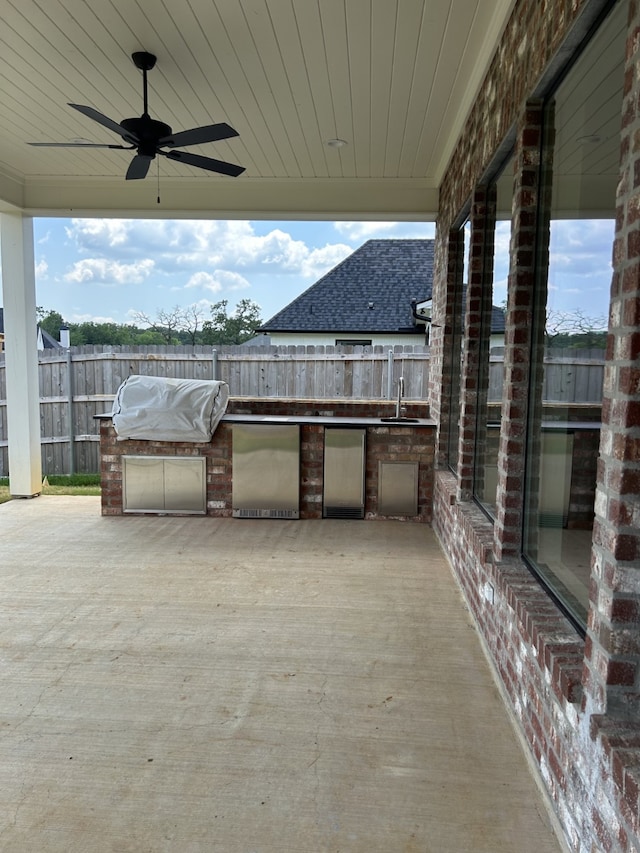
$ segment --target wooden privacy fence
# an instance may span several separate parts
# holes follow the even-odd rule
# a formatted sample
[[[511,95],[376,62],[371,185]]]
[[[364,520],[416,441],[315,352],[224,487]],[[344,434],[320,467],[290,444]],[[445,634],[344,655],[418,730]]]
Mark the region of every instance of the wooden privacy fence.
[[[221,379],[227,382],[233,397],[272,397],[302,399],[395,399],[398,377],[404,375],[406,400],[426,400],[429,374],[429,348],[420,346],[370,347],[293,346],[281,347],[85,347],[39,353],[41,437],[43,470],[45,474],[81,472],[91,473],[99,470],[99,428],[94,416],[111,410],[112,401],[119,386],[130,375],[137,374],[190,379]],[[603,350],[550,350],[545,360],[544,399],[548,402],[597,404],[601,403],[604,366]],[[4,354],[0,353],[0,476],[8,476],[7,429]],[[503,357],[501,350],[494,350],[490,360],[489,401],[499,401],[502,395]]]
[[[99,471],[99,424],[94,415],[110,411],[115,393],[122,382],[132,374],[192,379],[220,379],[226,381],[233,397],[280,397],[300,399],[395,399],[398,377],[404,375],[406,400],[426,399],[429,362],[428,348],[419,346],[371,347],[292,346],[282,347],[104,347],[85,346],[39,353],[40,409],[43,474]],[[0,476],[8,476],[6,393],[4,355],[0,353]]]
[[[544,361],[543,398],[544,402],[600,404],[602,399],[605,353],[603,349],[566,349],[554,348],[547,350]],[[489,402],[497,402],[502,399],[503,369],[503,348],[494,348],[490,357],[489,388]]]

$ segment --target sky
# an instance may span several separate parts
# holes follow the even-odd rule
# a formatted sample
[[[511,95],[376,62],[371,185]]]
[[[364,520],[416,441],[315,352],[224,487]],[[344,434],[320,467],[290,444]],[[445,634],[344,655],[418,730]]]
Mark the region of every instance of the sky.
[[[579,310],[585,317],[603,321],[605,329],[608,312],[612,271],[611,262],[615,224],[613,219],[591,220],[553,220],[551,224],[547,305],[548,312],[569,315]],[[506,299],[509,255],[510,222],[499,222],[496,228],[493,303],[502,307]]]
[[[198,304],[209,317],[209,305],[227,299],[230,312],[241,299],[249,299],[259,304],[264,323],[370,238],[426,238],[435,236],[434,223],[352,222],[293,222],[257,221],[67,219],[34,219],[37,306],[61,313],[66,322],[101,322],[134,323],[137,311],[154,318],[158,311]]]
[[[59,312],[67,322],[78,323],[86,321],[142,324],[135,319],[139,311],[153,318],[161,310],[199,305],[207,318],[210,305],[225,299],[231,312],[242,298],[258,303],[264,323],[362,244],[372,238],[433,238],[435,231],[434,223],[285,221],[134,220],[38,218],[34,220],[37,306]],[[606,317],[611,277],[611,249],[614,223],[610,220],[555,221],[552,226],[549,303],[551,310],[570,312],[578,308],[589,317]],[[509,224],[499,222],[496,235],[496,258],[493,303],[500,306],[506,300]]]

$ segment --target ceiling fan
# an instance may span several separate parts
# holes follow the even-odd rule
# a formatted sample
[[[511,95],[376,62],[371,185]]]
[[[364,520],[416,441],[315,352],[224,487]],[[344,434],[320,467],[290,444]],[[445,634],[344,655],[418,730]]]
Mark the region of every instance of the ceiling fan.
[[[156,64],[156,56],[146,52],[133,52],[132,57],[135,66],[143,72],[143,114],[138,118],[126,118],[118,124],[92,107],[69,103],[70,106],[122,137],[126,145],[83,142],[58,143],[36,142],[28,144],[39,147],[74,147],[137,150],[126,172],[126,181],[146,178],[152,160],[159,154],[175,161],[225,175],[235,177],[244,172],[244,168],[227,162],[182,151],[174,150],[176,146],[191,146],[231,138],[239,135],[237,131],[225,123],[212,124],[174,133],[169,125],[151,118],[148,112],[148,97],[147,74]]]

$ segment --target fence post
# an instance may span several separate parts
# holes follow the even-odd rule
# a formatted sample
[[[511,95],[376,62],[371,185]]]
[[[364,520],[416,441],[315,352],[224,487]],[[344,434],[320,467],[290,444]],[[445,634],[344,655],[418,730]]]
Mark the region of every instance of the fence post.
[[[212,379],[217,381],[218,377],[218,351],[214,348],[212,351]]]
[[[68,411],[69,452],[69,473],[71,476],[75,474],[75,450],[74,441],[75,437],[74,430],[74,407],[73,403],[74,391],[74,385],[71,348],[67,348],[67,385],[68,399],[67,403]]]
[[[393,390],[394,354],[392,349],[388,349],[388,366],[387,389],[387,397],[390,401],[393,397]]]

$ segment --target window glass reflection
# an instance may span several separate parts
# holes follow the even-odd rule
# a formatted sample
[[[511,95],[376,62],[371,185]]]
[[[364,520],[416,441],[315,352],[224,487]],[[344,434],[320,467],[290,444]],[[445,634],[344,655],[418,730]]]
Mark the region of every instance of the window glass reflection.
[[[483,287],[485,294],[479,351],[478,396],[476,422],[476,440],[474,460],[474,496],[490,517],[495,517],[496,503],[498,453],[500,429],[501,406],[504,371],[504,337],[511,230],[511,198],[513,187],[513,160],[510,159],[497,179],[497,218],[495,223],[488,223],[492,233],[486,233],[485,244],[493,247],[493,253],[487,265]]]
[[[463,296],[468,273],[469,252],[471,228],[469,220],[462,227],[463,251],[459,260],[454,291],[454,307],[452,321],[452,337],[450,369],[451,380],[449,428],[448,433],[448,465],[456,473],[459,451],[458,445],[460,430],[460,397],[464,339]]]
[[[591,545],[601,411],[608,300],[611,281],[611,250],[614,234],[614,216],[619,154],[616,136],[621,114],[626,3],[618,3],[548,103],[545,114],[547,147],[542,160],[547,164],[546,185],[550,190],[538,224],[538,267],[531,361],[532,368],[527,449],[526,508],[523,551],[533,569],[579,624],[587,624]]]

